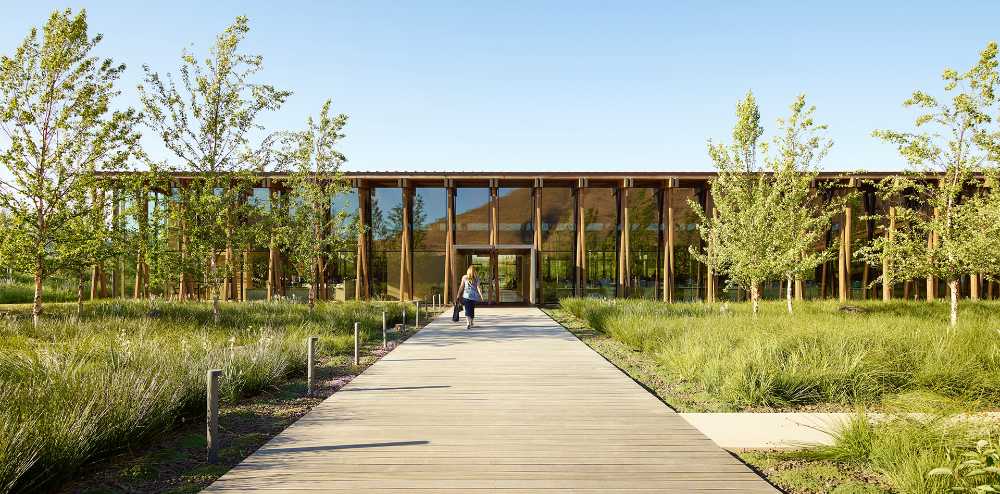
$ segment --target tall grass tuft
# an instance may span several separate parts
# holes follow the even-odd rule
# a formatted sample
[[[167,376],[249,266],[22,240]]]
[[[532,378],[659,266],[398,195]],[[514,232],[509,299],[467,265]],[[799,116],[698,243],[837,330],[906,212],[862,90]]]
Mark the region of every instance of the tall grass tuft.
[[[357,302],[319,305],[311,316],[304,305],[284,303],[223,304],[223,324],[212,326],[210,305],[196,303],[151,305],[147,302],[113,301],[91,305],[84,319],[75,323],[68,315],[52,314],[36,329],[27,318],[7,318],[0,321],[0,492],[33,492],[48,489],[90,461],[149,438],[176,425],[182,419],[203,413],[207,369],[222,368],[221,399],[230,402],[259,392],[305,370],[305,338],[311,335],[320,336],[320,354],[341,354],[353,349],[353,322],[360,321],[365,341],[381,340],[381,310],[389,311],[390,323],[399,321],[404,305],[397,303],[372,304]]]
[[[664,370],[681,380],[696,383],[735,410],[766,408],[793,408],[827,402],[847,406],[876,404],[900,394],[920,391],[986,406],[1000,406],[1000,337],[1000,304],[993,302],[968,303],[962,310],[966,316],[955,331],[947,331],[947,312],[939,303],[883,302],[858,302],[862,312],[841,312],[835,302],[812,302],[800,304],[793,316],[786,313],[781,302],[763,303],[759,317],[752,317],[746,304],[719,305],[697,304],[670,304],[640,300],[601,300],[574,298],[561,301],[562,308],[615,339],[635,349],[654,355]]]

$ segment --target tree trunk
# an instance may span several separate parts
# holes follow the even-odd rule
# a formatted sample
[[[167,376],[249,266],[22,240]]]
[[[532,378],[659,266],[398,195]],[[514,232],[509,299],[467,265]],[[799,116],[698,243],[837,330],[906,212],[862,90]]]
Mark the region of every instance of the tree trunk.
[[[84,273],[81,271],[78,275],[77,300],[77,321],[80,321],[82,318],[83,307],[84,291]]]
[[[752,283],[750,289],[750,293],[752,305],[752,312],[754,316],[757,316],[759,308],[759,287],[757,283]]]
[[[43,292],[42,279],[42,269],[43,269],[41,260],[39,258],[36,262],[34,277],[34,290],[32,316],[33,320],[33,324],[36,328],[39,324],[42,311],[42,296]]]
[[[786,296],[786,300],[787,310],[789,314],[793,314],[793,306],[792,302],[793,298],[793,290],[794,278],[791,274],[787,278]]]
[[[954,279],[949,281],[948,285],[950,290],[950,326],[954,328],[957,324],[958,316],[958,303],[960,284],[959,279]]]

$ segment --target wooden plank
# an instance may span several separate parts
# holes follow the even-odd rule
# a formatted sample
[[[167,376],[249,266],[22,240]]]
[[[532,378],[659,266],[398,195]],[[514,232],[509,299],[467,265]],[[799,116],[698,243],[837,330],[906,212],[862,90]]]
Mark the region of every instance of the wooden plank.
[[[477,326],[468,331],[443,315],[272,440],[208,488],[207,492],[240,492],[258,490],[273,492],[671,492],[777,492],[773,487],[536,308],[489,308],[477,310]]]

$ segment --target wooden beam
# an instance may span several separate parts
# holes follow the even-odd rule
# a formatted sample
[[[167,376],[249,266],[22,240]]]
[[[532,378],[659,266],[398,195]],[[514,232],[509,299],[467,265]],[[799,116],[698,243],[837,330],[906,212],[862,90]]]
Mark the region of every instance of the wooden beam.
[[[535,300],[541,302],[540,275],[540,259],[542,244],[542,225],[541,216],[542,188],[543,186],[542,179],[536,179],[532,190],[533,196],[533,244],[535,251],[535,270],[533,284],[535,287]]]
[[[581,297],[586,295],[586,287],[587,279],[586,236],[585,201],[586,179],[579,179],[576,188],[576,212],[575,216],[576,244],[575,267],[575,292],[576,296]]]
[[[454,250],[455,240],[455,225],[454,221],[455,201],[455,189],[451,181],[445,180],[446,192],[446,226],[445,249],[444,281],[443,286],[444,295],[444,300],[452,301],[457,298],[453,292],[456,288],[455,271],[455,262],[456,262]]]
[[[664,261],[662,289],[662,301],[672,303],[675,301],[674,294],[674,279],[675,275],[674,256],[675,239],[674,236],[674,212],[672,202],[673,198],[674,180],[667,180],[662,188],[661,207],[661,216],[664,226],[664,232],[663,257]]]
[[[625,178],[618,188],[616,199],[619,218],[617,222],[620,226],[617,241],[617,253],[618,267],[616,275],[616,297],[629,297],[631,285],[630,256],[630,224],[628,200],[631,181]]]
[[[890,277],[891,264],[889,259],[883,255],[882,272],[883,279],[882,288],[882,299],[885,303],[892,299],[892,291],[893,287],[891,283],[887,282]],[[896,211],[895,207],[890,206],[889,211],[889,222],[887,234],[889,243],[893,241],[895,233],[896,223]]]
[[[706,276],[705,301],[708,303],[714,303],[717,297],[716,290],[716,276],[711,266],[706,266]],[[706,187],[705,194],[705,208],[706,214],[710,214],[714,218],[718,218],[718,212],[714,205],[714,199],[713,199],[710,187]]]
[[[934,301],[937,297],[937,279],[932,276],[927,276],[926,281],[926,301]],[[928,247],[932,248],[936,246],[938,241],[936,234],[932,232],[928,235]],[[939,215],[939,208],[934,208],[933,214],[936,220]]]
[[[402,226],[400,256],[401,269],[400,274],[400,300],[405,301],[412,299],[413,295],[412,288],[412,254],[411,250],[412,242],[412,227],[411,214],[413,189],[406,184],[401,188],[402,198]]]

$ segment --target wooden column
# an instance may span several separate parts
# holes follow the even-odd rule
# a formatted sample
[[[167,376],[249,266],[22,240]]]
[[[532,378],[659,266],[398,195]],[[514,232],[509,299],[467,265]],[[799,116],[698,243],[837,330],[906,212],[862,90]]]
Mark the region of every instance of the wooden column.
[[[931,275],[926,278],[926,301],[934,301],[937,297],[937,279]],[[937,244],[938,240],[935,234],[932,231],[928,236],[928,248],[934,248]],[[939,208],[934,208],[933,214],[936,219],[939,215]]]
[[[456,282],[455,277],[455,254],[454,250],[455,240],[454,222],[455,200],[455,193],[454,184],[451,179],[444,179],[444,185],[446,192],[446,225],[445,248],[444,274],[443,285],[443,300],[450,301],[456,299],[454,291]]]
[[[133,299],[139,299],[147,297],[148,269],[145,262],[144,253],[145,248],[140,247],[136,253],[136,263],[135,276],[133,290]],[[136,191],[136,200],[138,204],[137,221],[140,237],[140,241],[144,245],[148,245],[148,191],[143,187]]]
[[[970,300],[979,300],[980,296],[980,276],[976,273],[972,273],[969,278],[970,282]]]
[[[366,300],[370,298],[370,275],[369,242],[370,235],[368,226],[370,217],[371,194],[370,189],[359,182],[356,186],[358,201],[358,224],[359,228],[358,235],[358,245],[355,263],[356,267],[356,278],[355,299],[360,300]]]
[[[706,266],[706,278],[705,301],[708,303],[714,303],[717,297],[716,288],[716,276],[711,266]],[[706,185],[705,196],[705,208],[706,214],[710,214],[714,218],[718,218],[718,213],[715,207],[710,186]],[[713,247],[709,246],[710,250]]]
[[[123,260],[120,256],[116,256],[114,267],[112,269],[111,296],[112,298],[120,296],[124,297],[124,277]],[[116,232],[120,231],[121,213],[121,192],[117,189],[112,190],[112,230]]]
[[[840,246],[838,258],[839,276],[838,275],[839,299],[840,303],[846,303],[850,297],[849,289],[850,285],[851,267],[851,258],[852,222],[853,210],[851,205],[847,204],[844,208],[841,227]],[[853,178],[849,180],[848,187],[854,187],[855,183]]]
[[[632,185],[632,179],[624,179],[619,188],[616,198],[618,213],[618,221],[617,256],[618,264],[616,286],[616,297],[627,297],[630,293],[631,284],[630,228],[629,208],[628,203],[630,189]]]
[[[406,179],[400,179],[400,185],[402,196],[402,227],[400,251],[401,262],[400,281],[400,300],[406,301],[413,299],[412,282],[412,224],[411,215],[413,190]]]
[[[887,302],[891,300],[893,285],[886,281],[890,279],[890,274],[891,264],[889,259],[883,255],[883,263],[882,267],[883,271],[882,296],[883,301]],[[893,241],[895,233],[896,223],[896,211],[895,207],[890,206],[889,211],[889,222],[887,234],[889,243]]]
[[[587,185],[587,179],[581,177],[578,181],[576,191],[576,212],[575,216],[576,238],[575,273],[575,294],[580,297],[585,296],[587,279],[586,236],[585,230],[586,226],[585,209],[585,192]]]
[[[496,251],[496,246],[498,243],[498,230],[499,226],[498,207],[498,190],[499,184],[497,179],[491,179],[489,185],[490,198],[489,199],[489,209],[490,215],[489,220],[490,242],[491,251],[490,255],[491,263],[491,270],[490,275],[492,290],[492,303],[500,303],[499,266],[498,255]]]
[[[541,254],[542,244],[542,226],[541,213],[543,186],[543,179],[535,179],[533,190],[533,244],[536,258],[534,262],[536,267],[532,284],[535,288],[535,300],[540,303],[542,299],[540,289]]]
[[[661,218],[664,228],[663,234],[664,238],[663,251],[663,265],[662,300],[671,304],[675,301],[674,294],[674,280],[675,276],[674,249],[675,244],[674,229],[673,192],[676,180],[670,179],[663,184],[661,199]]]

